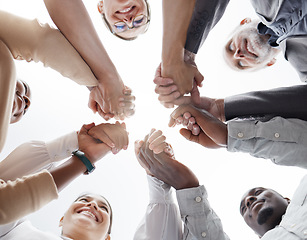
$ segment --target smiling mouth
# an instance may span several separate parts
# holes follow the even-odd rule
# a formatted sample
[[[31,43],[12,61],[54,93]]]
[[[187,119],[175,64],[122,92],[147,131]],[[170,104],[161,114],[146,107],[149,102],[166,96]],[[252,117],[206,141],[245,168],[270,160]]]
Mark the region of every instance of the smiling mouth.
[[[84,215],[93,219],[97,222],[98,222],[98,219],[96,215],[91,212],[87,210],[82,210],[76,213]]]
[[[258,201],[252,204],[251,209],[252,211],[257,205],[262,204],[264,203],[264,200],[259,200],[261,201]]]
[[[134,11],[132,10],[136,7],[135,6],[132,6],[128,7],[124,9],[116,11],[115,13],[124,14],[130,13],[132,11]]]
[[[244,46],[246,51],[255,58],[258,58],[258,56],[259,55],[255,54],[254,50],[251,45],[247,40],[248,39],[244,39]]]

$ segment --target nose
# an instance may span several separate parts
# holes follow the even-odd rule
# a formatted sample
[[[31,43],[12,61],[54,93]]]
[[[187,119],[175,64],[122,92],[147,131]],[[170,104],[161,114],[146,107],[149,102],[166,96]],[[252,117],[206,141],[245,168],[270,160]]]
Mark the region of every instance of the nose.
[[[97,206],[96,202],[92,201],[87,204],[88,207],[92,207],[96,210],[98,210],[98,206]]]
[[[133,22],[134,16],[130,13],[128,14],[126,14],[123,19],[123,20],[130,28],[133,27]]]
[[[236,52],[235,50],[234,58],[239,59],[241,59],[245,57],[244,53],[243,52],[240,48],[237,48]]]
[[[257,200],[257,198],[253,196],[248,196],[247,198],[246,196],[245,203],[246,207],[249,208],[250,208],[253,202]]]
[[[29,106],[30,108],[31,102],[31,101],[29,97],[25,96],[23,96],[24,100],[25,107],[24,105],[24,110],[28,110]]]

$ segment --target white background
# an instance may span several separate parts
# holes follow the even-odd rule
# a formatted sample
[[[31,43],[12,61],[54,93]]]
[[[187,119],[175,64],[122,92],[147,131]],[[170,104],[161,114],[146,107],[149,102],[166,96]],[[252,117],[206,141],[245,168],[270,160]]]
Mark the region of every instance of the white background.
[[[95,172],[88,176],[81,176],[60,193],[59,199],[52,202],[39,211],[28,217],[37,228],[59,234],[60,230],[58,223],[62,215],[78,194],[84,191],[96,192],[108,198],[112,205],[114,216],[112,239],[131,239],[136,228],[145,211],[148,201],[147,183],[144,170],[139,166],[135,157],[133,144],[136,139],[141,139],[154,127],[163,131],[172,145],[177,159],[191,168],[208,190],[210,203],[222,220],[225,231],[232,240],[259,239],[245,224],[239,213],[239,204],[241,197],[249,188],[258,186],[269,187],[280,191],[283,195],[291,197],[304,173],[304,170],[292,167],[281,167],[274,165],[268,160],[251,158],[248,154],[230,153],[225,150],[208,150],[186,140],[178,133],[179,127],[172,129],[167,126],[171,110],[160,105],[154,92],[153,76],[161,58],[162,21],[161,10],[161,0],[150,0],[152,16],[149,31],[132,42],[126,42],[112,36],[105,28],[96,7],[97,2],[88,0],[84,2],[92,18],[97,31],[103,43],[126,85],[132,88],[136,99],[136,114],[125,121],[129,132],[130,145],[128,149],[116,155],[109,154],[97,164]],[[79,130],[82,124],[93,122],[97,124],[105,121],[97,115],[93,115],[87,106],[89,90],[63,77],[53,70],[44,68],[41,63],[31,63],[16,61],[18,76],[28,82],[32,89],[33,95],[32,106],[21,122],[11,125],[4,150],[1,154],[1,159],[21,143],[31,140],[50,140],[73,130]],[[209,36],[196,59],[199,69],[205,77],[201,95],[219,98],[249,91],[300,84],[299,78],[294,69],[280,55],[275,66],[257,73],[240,73],[230,70],[224,63],[222,57],[222,47],[234,27],[246,16],[256,17],[249,2],[242,0],[231,1],[223,18]],[[31,19],[37,18],[42,22],[52,23],[42,1],[28,0],[0,0],[0,9]],[[180,19],[180,13],[176,16]]]

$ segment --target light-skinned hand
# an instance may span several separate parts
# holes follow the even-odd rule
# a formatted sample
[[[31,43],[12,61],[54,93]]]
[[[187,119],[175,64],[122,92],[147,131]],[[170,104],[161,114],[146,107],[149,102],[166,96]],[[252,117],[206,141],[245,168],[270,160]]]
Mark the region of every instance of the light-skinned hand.
[[[128,117],[134,114],[134,103],[135,97],[130,93],[132,93],[131,89],[124,85],[122,81],[119,76],[113,81],[100,81],[97,86],[93,87],[90,93],[88,106],[94,113],[98,112],[105,120],[109,120],[109,119],[114,117],[117,119],[124,120],[125,117]]]
[[[117,154],[122,149],[126,150],[128,147],[129,142],[128,133],[126,130],[126,126],[125,123],[121,123],[117,122],[114,124],[104,123],[91,128],[88,132],[89,135],[94,138],[97,139],[106,144],[110,147],[113,154]]]
[[[204,78],[200,72],[198,70],[196,66],[189,64],[188,64],[183,61],[178,61],[169,65],[164,65],[162,61],[161,68],[161,73],[163,77],[172,78],[174,82],[174,84],[178,87],[178,91],[182,97],[183,95],[191,92],[193,88],[193,84],[195,80],[197,86],[201,86],[201,84]]]

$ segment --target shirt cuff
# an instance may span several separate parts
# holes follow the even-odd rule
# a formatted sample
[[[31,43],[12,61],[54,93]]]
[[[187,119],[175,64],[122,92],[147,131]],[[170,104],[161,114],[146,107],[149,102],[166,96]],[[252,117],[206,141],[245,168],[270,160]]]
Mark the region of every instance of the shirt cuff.
[[[54,162],[62,160],[71,156],[72,152],[78,149],[78,137],[77,132],[74,131],[61,137],[51,141],[45,143],[50,157],[50,162]]]
[[[207,192],[204,186],[202,185],[200,186],[195,188],[191,188],[179,190],[176,191],[177,200],[179,205],[181,215],[199,215],[210,210],[210,206],[208,201],[207,198],[208,197]]]
[[[171,186],[156,178],[149,175],[147,175],[147,177],[149,188],[149,203],[162,203],[169,204],[174,202],[172,194],[172,191]]]

